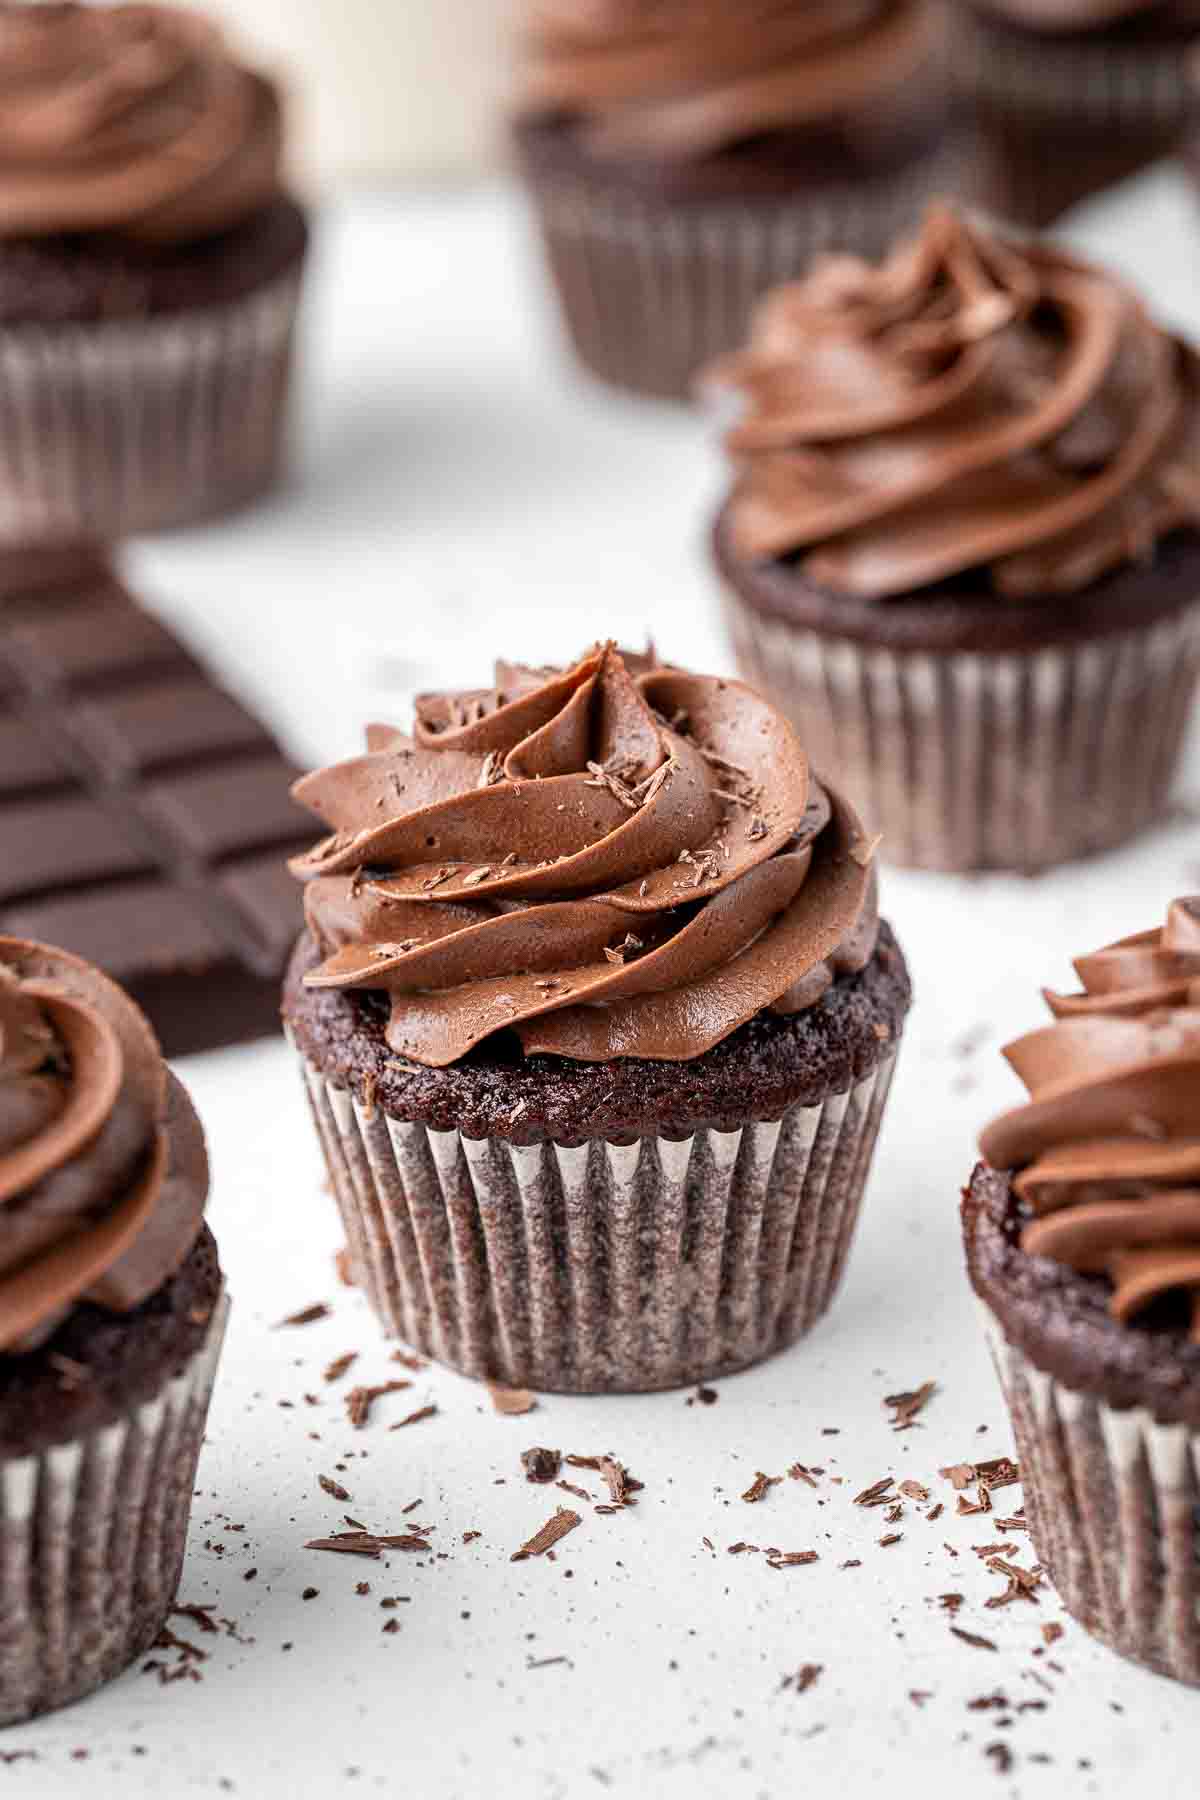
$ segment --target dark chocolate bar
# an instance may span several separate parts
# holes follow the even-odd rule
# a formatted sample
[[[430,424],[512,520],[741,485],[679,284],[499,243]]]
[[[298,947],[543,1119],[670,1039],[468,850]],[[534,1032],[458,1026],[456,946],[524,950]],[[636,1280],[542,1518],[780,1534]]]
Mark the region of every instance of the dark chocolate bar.
[[[135,603],[99,550],[0,551],[0,932],[56,943],[98,964],[124,985],[152,1019],[168,1056],[239,1042],[279,1029],[278,999],[284,964],[301,922],[297,885],[285,869],[285,857],[311,842],[311,820],[288,796],[296,771],[263,725],[218,686],[171,631]]]

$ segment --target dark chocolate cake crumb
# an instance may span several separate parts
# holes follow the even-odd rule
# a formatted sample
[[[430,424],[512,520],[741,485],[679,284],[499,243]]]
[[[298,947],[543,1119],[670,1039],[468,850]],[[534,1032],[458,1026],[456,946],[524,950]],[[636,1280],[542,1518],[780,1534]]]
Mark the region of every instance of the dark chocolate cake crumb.
[[[535,1446],[521,1453],[520,1459],[527,1481],[534,1483],[549,1483],[557,1480],[561,1467],[561,1454],[558,1450]]]

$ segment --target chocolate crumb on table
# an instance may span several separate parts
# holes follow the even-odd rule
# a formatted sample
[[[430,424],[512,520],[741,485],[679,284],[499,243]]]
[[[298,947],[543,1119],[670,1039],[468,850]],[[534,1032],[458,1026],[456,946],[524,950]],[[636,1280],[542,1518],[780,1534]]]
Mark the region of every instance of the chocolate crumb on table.
[[[351,1499],[350,1492],[332,1477],[324,1474],[318,1474],[317,1480],[319,1488],[334,1499],[340,1502],[345,1502]]]
[[[996,1652],[998,1647],[995,1642],[988,1638],[968,1631],[952,1624],[949,1629],[953,1635],[972,1648]]]
[[[357,1386],[350,1390],[345,1399],[348,1420],[354,1429],[361,1429],[367,1424],[375,1401],[391,1393],[411,1388],[412,1382],[399,1379],[370,1386]]]
[[[438,1412],[437,1404],[431,1403],[417,1409],[389,1427],[390,1431],[396,1431],[423,1421],[435,1416]]]
[[[770,1477],[762,1471],[757,1471],[751,1486],[741,1496],[742,1500],[748,1503],[757,1503],[765,1499],[771,1488],[781,1483],[782,1477]]]
[[[796,1672],[784,1676],[781,1685],[781,1691],[793,1690],[798,1696],[807,1692],[816,1684],[824,1670],[824,1665],[813,1663],[805,1663]]]

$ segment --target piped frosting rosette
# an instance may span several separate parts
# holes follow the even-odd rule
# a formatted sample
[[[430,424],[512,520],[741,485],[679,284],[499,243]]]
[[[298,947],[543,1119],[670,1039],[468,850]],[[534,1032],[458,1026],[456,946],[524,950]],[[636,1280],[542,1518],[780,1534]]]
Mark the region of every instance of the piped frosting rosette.
[[[625,1056],[677,1061],[698,1057],[764,1009],[786,1014],[814,1004],[839,972],[864,967],[878,932],[871,849],[850,806],[812,774],[795,732],[768,703],[741,684],[626,660],[609,644],[596,648],[565,672],[498,665],[493,690],[422,697],[411,738],[382,725],[369,730],[367,755],[303,778],[293,791],[332,834],[291,867],[306,884],[307,923],[324,959],[305,979],[316,988],[383,990],[391,1003],[386,1039],[393,1050],[425,1066],[445,1067],[499,1032],[516,1032],[524,1051],[597,1062]]]
[[[0,7],[0,238],[109,230],[153,242],[187,241],[234,226],[279,193],[282,128],[278,96],[268,81],[236,64],[218,28],[189,9],[155,5],[10,4]]]
[[[1014,1189],[1035,1216],[1022,1232],[1022,1249],[1112,1281],[1112,1315],[1129,1323],[1170,1294],[1187,1297],[1193,1341],[1200,1341],[1200,898],[1175,900],[1163,927],[1125,939],[1075,963],[1084,991],[1077,995],[1045,995],[1057,1022],[1008,1046],[1005,1053],[1030,1093],[1030,1103],[997,1119],[982,1135],[981,1151],[992,1168],[1015,1170]]]
[[[521,39],[523,72],[521,107],[528,114],[580,116],[589,145],[603,154],[648,153],[673,157],[698,157],[765,132],[794,129],[870,103],[875,94],[896,92],[941,50],[940,16],[922,0],[827,0],[819,6],[783,0],[625,0],[534,0],[527,6]]]
[[[186,1258],[200,1231],[208,1187],[208,1168],[202,1132],[183,1090],[168,1074],[152,1032],[137,1007],[108,980],[73,956],[15,939],[0,938],[0,1353],[30,1350],[47,1338],[72,1306],[84,1300],[117,1313],[130,1312],[166,1282]]]
[[[747,349],[710,366],[707,384],[736,393],[741,409],[727,440],[739,471],[729,516],[734,548],[747,559],[790,558],[818,587],[867,599],[892,600],[980,570],[999,594],[1019,598],[1076,592],[1112,570],[1151,554],[1157,540],[1200,517],[1200,363],[1194,350],[1158,327],[1123,283],[1050,245],[1018,241],[942,203],[935,203],[920,233],[878,266],[849,255],[825,256],[806,279],[777,289],[761,304]]]

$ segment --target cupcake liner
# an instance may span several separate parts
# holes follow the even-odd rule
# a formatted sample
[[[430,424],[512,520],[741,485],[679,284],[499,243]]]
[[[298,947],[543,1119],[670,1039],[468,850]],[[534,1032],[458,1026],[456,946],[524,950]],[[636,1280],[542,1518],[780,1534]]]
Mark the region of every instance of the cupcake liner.
[[[787,624],[756,611],[727,590],[726,605],[740,672],[772,697],[798,727],[815,768],[835,770],[870,828],[883,832],[882,854],[894,863],[937,870],[1034,870],[1118,845],[1146,828],[1165,813],[1200,669],[1200,601],[1141,630],[1083,643],[1049,646],[1023,654],[897,652]]]
[[[577,181],[532,173],[529,184],[568,332],[580,360],[601,379],[648,395],[687,399],[693,376],[707,361],[745,341],[754,304],[770,287],[799,275],[818,252],[843,249],[876,257],[919,218],[932,192],[962,192],[974,169],[975,149],[965,144],[939,148],[905,164],[896,174],[844,182],[830,181],[792,200],[707,203],[655,201]]]
[[[195,521],[248,500],[274,483],[281,459],[300,275],[296,269],[240,302],[208,310],[133,321],[0,327],[0,543],[88,537],[104,539]]]
[[[955,7],[956,24],[952,36],[952,66],[956,84],[984,106],[1012,116],[1014,124],[1026,127],[1041,119],[1061,132],[1076,129],[1099,133],[1128,131],[1168,134],[1180,130],[1195,111],[1187,44],[1179,39],[1129,41],[1104,32],[1057,38],[993,28],[973,17],[968,6]]]
[[[1046,39],[988,27],[961,4],[955,8],[953,80],[974,107],[982,141],[987,147],[993,183],[987,203],[1003,216],[1028,226],[1045,227],[1090,195],[1121,182],[1174,148],[1196,108],[1189,77],[1187,47],[1182,41],[1133,44],[1100,32],[1069,39]]]
[[[201,1351],[155,1398],[103,1430],[37,1454],[0,1463],[0,1726],[10,1725],[81,1698],[116,1675],[154,1643],[175,1597],[184,1554],[196,1467],[228,1311],[228,1297],[222,1293]]]
[[[893,1051],[849,1091],[732,1132],[702,1129],[677,1141],[657,1134],[627,1143],[513,1145],[391,1119],[332,1082],[301,1057],[308,1095],[347,1237],[352,1269],[387,1331],[469,1376],[557,1392],[647,1391],[686,1385],[744,1368],[804,1334],[826,1310],[841,1279],[894,1066]]]
[[[1118,1653],[1153,1670],[1196,1686],[1200,1681],[1200,1436],[1181,1425],[1162,1426],[1144,1409],[1117,1410],[1098,1397],[1072,1390],[1037,1368],[1003,1336],[992,1314],[985,1309],[987,1336],[1014,1425],[1026,1510],[1036,1551],[1068,1610],[1086,1629]]]

